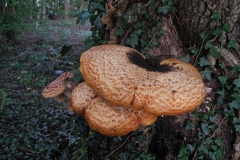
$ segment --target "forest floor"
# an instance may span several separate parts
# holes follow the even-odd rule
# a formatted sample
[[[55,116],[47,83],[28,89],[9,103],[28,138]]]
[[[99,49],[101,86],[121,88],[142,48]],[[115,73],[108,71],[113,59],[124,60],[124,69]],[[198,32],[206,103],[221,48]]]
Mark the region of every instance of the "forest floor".
[[[185,132],[186,115],[178,117],[159,117],[158,121],[153,125],[148,127],[142,127],[137,131],[123,137],[118,137],[110,138],[92,131],[87,125],[84,117],[68,112],[66,108],[66,102],[58,103],[51,99],[44,99],[41,94],[43,88],[57,77],[57,73],[64,71],[78,70],[80,51],[84,45],[84,41],[91,33],[89,24],[83,25],[76,25],[76,19],[69,19],[67,20],[50,20],[42,23],[36,30],[35,23],[27,24],[15,42],[6,43],[2,37],[0,37],[0,71],[1,75],[0,82],[0,143],[1,148],[0,153],[0,159],[89,159],[93,160],[106,159],[124,159],[122,160],[137,159],[149,160],[158,159],[177,159],[180,149],[187,137],[189,142],[196,142],[197,130],[192,130]],[[67,46],[72,45],[70,51],[64,56],[60,56],[60,51],[65,44]],[[228,150],[232,150],[231,146],[227,146]],[[190,145],[190,149],[195,147]]]

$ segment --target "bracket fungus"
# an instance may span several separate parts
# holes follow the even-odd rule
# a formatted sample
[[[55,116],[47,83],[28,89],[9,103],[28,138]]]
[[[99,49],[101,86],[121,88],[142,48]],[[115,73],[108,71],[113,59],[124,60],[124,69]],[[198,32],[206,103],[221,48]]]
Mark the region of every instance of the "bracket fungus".
[[[138,129],[139,125],[143,125],[148,126],[155,122],[157,118],[157,116],[146,113],[140,110],[136,110],[132,108],[125,108],[117,106],[111,105],[102,98],[96,95],[94,91],[84,82],[77,85],[73,90],[70,97],[70,102],[74,112],[81,115],[85,115],[85,117],[90,127],[94,130],[108,136],[121,136],[125,135],[134,130]]]
[[[67,81],[68,78],[72,78],[73,77],[73,73],[71,72],[63,72],[56,80],[52,81],[49,85],[44,88],[42,92],[42,96],[46,98],[54,98],[56,101],[60,102],[64,101],[66,98],[67,97],[69,98],[70,96],[70,92],[67,90],[71,90],[73,87],[74,86],[72,82],[71,81]]]
[[[134,49],[123,46],[111,44],[96,46],[82,53],[80,60],[80,70],[86,82],[78,84],[72,91],[68,104],[68,108],[72,109],[76,114],[84,115],[90,127],[95,131],[108,136],[123,136],[139,128],[140,125],[150,125],[154,123],[158,116],[172,116],[177,115],[191,111],[200,106],[205,96],[205,87],[200,74],[194,66],[177,59],[168,59],[163,61],[156,67],[152,67],[147,64],[143,55]],[[65,72],[43,90],[42,95],[47,98],[55,97],[63,92],[68,88],[65,83],[66,78],[73,77],[72,72]]]
[[[149,113],[157,116],[166,115],[176,115],[191,111],[200,106],[205,96],[205,87],[200,74],[196,68],[190,64],[189,64],[177,59],[168,59],[161,62],[158,67],[155,68],[148,65],[145,60],[144,56],[136,50],[128,47],[111,44],[96,46],[82,53],[80,60],[80,70],[85,80],[86,84],[92,88],[96,94],[106,100],[110,104],[117,106],[127,107],[131,107],[138,110],[143,110]]]

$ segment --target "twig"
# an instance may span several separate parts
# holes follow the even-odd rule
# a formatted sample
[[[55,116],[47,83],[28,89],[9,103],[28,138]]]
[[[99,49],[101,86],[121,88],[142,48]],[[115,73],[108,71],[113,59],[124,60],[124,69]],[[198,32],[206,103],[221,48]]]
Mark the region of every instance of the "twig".
[[[119,146],[107,155],[102,158],[106,158],[110,156],[116,151],[124,145],[127,141],[134,133],[134,132],[130,134],[120,146]]]
[[[19,55],[9,59],[3,59],[3,61],[8,61],[15,60],[17,58],[26,54],[29,54],[29,52],[24,52],[26,53],[23,53]]]

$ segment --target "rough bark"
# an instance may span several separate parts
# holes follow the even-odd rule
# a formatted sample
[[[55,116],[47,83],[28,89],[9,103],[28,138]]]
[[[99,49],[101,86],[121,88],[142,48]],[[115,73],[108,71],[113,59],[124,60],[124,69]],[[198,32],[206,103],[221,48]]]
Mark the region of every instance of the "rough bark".
[[[240,65],[240,54],[239,50],[240,36],[240,20],[239,16],[240,12],[240,0],[220,0],[222,1],[214,0],[189,0],[187,1],[177,1],[176,5],[177,11],[175,16],[174,23],[176,26],[179,36],[180,40],[182,41],[184,46],[189,48],[197,46],[199,47],[201,43],[201,39],[200,38],[199,33],[205,32],[206,33],[212,30],[215,26],[219,25],[223,25],[229,22],[230,26],[230,33],[223,32],[223,39],[222,43],[223,47],[230,39],[237,40],[237,50],[239,51],[234,51],[229,49],[225,47],[221,55],[226,62],[230,65]],[[211,15],[215,12],[220,12],[220,17],[219,21],[212,23]],[[219,49],[221,42],[217,42],[219,43],[213,44]],[[209,40],[212,40],[216,37],[210,37]]]
[[[43,17],[42,17],[44,21],[46,18],[46,0],[42,0],[42,11]]]
[[[69,0],[64,0],[64,11],[65,13],[64,18],[67,18],[68,16],[69,4]]]

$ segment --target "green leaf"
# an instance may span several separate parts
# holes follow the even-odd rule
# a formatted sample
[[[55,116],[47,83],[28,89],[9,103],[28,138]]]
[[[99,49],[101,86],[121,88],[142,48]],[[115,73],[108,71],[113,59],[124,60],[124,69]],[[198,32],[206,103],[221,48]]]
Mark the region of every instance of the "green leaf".
[[[235,100],[234,100],[231,102],[227,104],[232,108],[239,110],[240,108],[240,102],[239,102]]]
[[[235,130],[239,133],[240,133],[240,125],[234,125]]]
[[[234,40],[230,40],[228,44],[227,45],[228,48],[231,48],[236,49],[236,41]]]
[[[203,78],[206,78],[207,80],[211,80],[211,74],[214,72],[208,68],[205,68],[205,70],[200,72]]]
[[[161,0],[162,3],[165,3],[169,1],[170,0]]]
[[[193,49],[192,51],[191,49],[191,54],[192,52],[195,57],[198,53],[198,50],[197,49]]]
[[[198,148],[198,151],[201,153],[203,153],[207,155],[208,154],[208,150],[206,146],[202,145],[201,144]]]
[[[210,41],[207,41],[204,47],[206,49],[215,48],[211,43]]]
[[[209,55],[214,57],[218,57],[216,58],[220,57],[220,53],[215,49],[217,48],[211,48],[210,51]]]
[[[216,104],[223,104],[224,96],[224,95],[220,95],[218,96],[217,96],[216,100]],[[223,93],[225,94],[225,92]],[[218,93],[218,92],[217,91],[217,93]]]
[[[235,86],[239,88],[240,86],[240,75],[239,78],[234,80],[233,83],[235,85],[237,85]]]
[[[200,38],[203,39],[204,39],[206,35],[205,32],[200,32],[202,33],[199,33]]]
[[[211,159],[212,160],[216,160],[215,154],[213,152],[209,152],[208,154]]]
[[[232,96],[236,101],[240,102],[240,94],[236,92],[233,92],[233,94],[231,94],[231,98]]]
[[[187,147],[190,152],[193,153],[194,149],[195,151],[196,146],[191,144],[187,144]]]
[[[223,70],[225,67],[225,63],[219,63],[219,65]]]
[[[224,85],[227,81],[228,80],[228,76],[226,75],[222,76],[217,77],[220,82],[220,83]]]
[[[90,16],[91,15],[87,10],[83,10],[78,17],[76,22],[76,26],[80,21],[82,23],[80,24],[85,24],[85,23]]]
[[[67,53],[69,53],[67,52],[71,49],[72,45],[68,46],[64,45],[61,50],[59,54],[60,54],[61,57],[65,55]]]
[[[184,56],[179,57],[179,59],[185,62],[188,62],[189,63],[191,59],[190,55],[188,54],[187,54]]]
[[[135,31],[136,34],[141,35],[141,33],[144,31],[141,29],[137,29],[139,30]]]
[[[240,123],[240,120],[238,118],[234,117],[233,120],[233,125],[236,125]]]
[[[218,115],[216,113],[214,116],[210,116],[210,121],[213,123],[215,123],[217,119]]]
[[[223,89],[216,92],[218,94],[222,96],[225,96],[225,89],[223,87]]]
[[[209,135],[210,131],[209,127],[208,129],[208,124],[206,123],[201,123],[201,128],[203,132],[205,135]]]
[[[185,128],[187,130],[193,129],[195,126],[195,124],[191,121],[187,121]]]
[[[115,33],[116,36],[122,36],[124,32],[124,29],[122,28],[118,28],[116,32]]]
[[[95,2],[93,3],[92,4],[92,5],[89,11],[91,13],[92,13],[96,10],[103,11],[101,12],[105,11],[105,8],[101,3]]]
[[[213,19],[219,19],[220,16],[218,12],[214,12],[211,16],[210,18]]]
[[[215,139],[214,142],[220,147],[222,143],[222,140],[220,139]]]
[[[203,57],[201,57],[199,63],[201,67],[206,66],[210,66],[211,64],[211,63],[207,58]]]
[[[225,23],[222,29],[224,30],[228,33],[230,33],[230,24],[229,23]]]
[[[235,73],[238,72],[240,73],[240,65],[236,65],[234,66],[233,66],[231,71]]]
[[[186,146],[183,145],[180,150],[179,154],[178,155],[178,160],[188,160],[188,157],[190,154]]]
[[[167,14],[170,12],[171,8],[171,6],[169,5],[165,5],[163,6],[158,8],[158,12],[160,13]]]
[[[222,31],[220,27],[216,27],[216,28],[212,33],[213,35],[222,36]]]
[[[135,34],[137,33],[132,33],[134,34],[131,34],[129,38],[126,39],[126,44],[130,45],[132,48],[135,48],[136,45],[138,45],[139,35]]]

